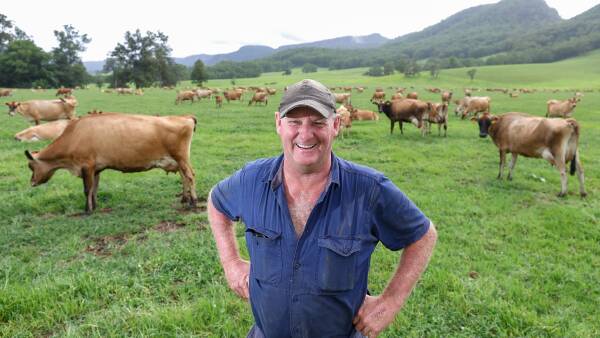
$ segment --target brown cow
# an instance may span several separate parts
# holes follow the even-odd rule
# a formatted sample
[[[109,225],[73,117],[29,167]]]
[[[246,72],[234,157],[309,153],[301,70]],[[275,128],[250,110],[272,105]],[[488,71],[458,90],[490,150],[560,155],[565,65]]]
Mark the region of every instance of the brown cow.
[[[116,88],[116,91],[118,95],[133,95],[134,93],[134,89],[130,88]]]
[[[215,97],[215,101],[216,105],[218,108],[222,107],[223,97],[219,95],[216,95]]]
[[[9,107],[8,115],[13,116],[17,113],[21,114],[22,116],[38,125],[40,121],[53,121],[61,119],[73,119],[75,116],[75,108],[77,104],[76,100],[72,97],[70,98],[62,98],[55,100],[33,100],[21,102],[8,102],[4,103]]]
[[[411,99],[417,100],[418,98],[418,93],[416,92],[411,92],[406,95],[406,98]]]
[[[546,117],[558,117],[567,118],[572,116],[573,111],[577,105],[577,99],[578,98],[574,97],[564,101],[552,100],[547,101],[547,110]]]
[[[447,132],[448,116],[447,118],[448,110],[448,103],[428,103],[429,111],[424,115],[423,120],[428,123],[425,123],[426,133],[431,133],[431,124],[438,124],[438,136],[442,135],[441,134],[441,128],[443,125],[444,131],[444,137],[446,137]]]
[[[196,120],[193,116],[167,116],[161,117],[113,113],[88,115],[72,121],[60,137],[41,151],[32,153],[26,150],[25,154],[29,161],[29,167],[32,171],[31,183],[34,187],[47,182],[58,169],[65,169],[83,179],[86,202],[85,211],[90,214],[96,207],[96,198],[100,173],[107,168],[125,172],[136,172],[145,171],[155,168],[161,168],[168,172],[179,172],[183,182],[182,202],[194,207],[197,202],[194,173],[189,160],[191,142]]]
[[[336,111],[337,113],[340,117],[340,131],[338,135],[343,139],[346,132],[349,136],[352,125],[351,113],[350,112],[347,107],[343,106],[345,105],[340,105],[340,106]]]
[[[269,95],[268,92],[260,92],[260,91],[255,93],[249,102],[248,106],[249,106],[253,103],[255,103],[256,106],[259,102],[263,102],[265,105],[265,107],[268,103],[268,99]]]
[[[365,110],[357,109],[352,106],[353,105],[348,105],[347,108],[349,110],[351,119],[354,120],[360,120],[358,121],[367,120],[379,121],[379,116],[376,112]]]
[[[385,92],[381,91],[375,91],[373,95],[372,96],[371,101],[383,101],[385,98]]]
[[[56,96],[62,95],[66,96],[68,95],[72,95],[73,91],[73,89],[71,88],[66,88],[62,87],[58,89],[55,95]]]
[[[477,116],[478,113],[485,112],[490,113],[491,102],[491,98],[486,96],[487,97],[464,97],[460,104],[456,106],[455,112],[456,114],[461,113],[461,119],[464,119],[469,113],[473,113]]]
[[[558,196],[563,197],[567,192],[567,186],[566,163],[570,161],[570,174],[577,172],[580,188],[580,195],[584,198],[587,194],[584,188],[584,174],[580,159],[578,148],[579,130],[579,125],[575,119],[552,119],[531,116],[523,113],[511,112],[496,117],[486,112],[478,118],[475,117],[471,119],[479,123],[480,137],[485,137],[489,134],[499,150],[500,161],[498,179],[502,179],[505,163],[506,153],[511,153],[512,157],[509,167],[508,181],[512,179],[512,174],[518,155],[522,155],[526,157],[543,158],[559,170],[561,178],[561,190]]]
[[[186,100],[191,101],[191,103],[192,105],[197,97],[197,96],[195,91],[180,91],[182,92],[178,92],[176,98],[175,103],[176,105]]]
[[[391,100],[400,100],[404,98],[402,94],[400,93],[396,93],[392,95]]]
[[[449,104],[452,98],[453,92],[451,91],[444,91],[441,96],[442,102],[443,103]]]
[[[334,93],[336,103],[349,104],[350,102],[351,93]]]
[[[59,120],[47,123],[30,127],[14,135],[17,141],[28,142],[33,142],[43,140],[53,140],[60,136],[70,121],[68,120]]]
[[[12,96],[12,94],[13,90],[11,89],[0,89],[0,97],[5,97]]]
[[[423,115],[428,112],[429,108],[427,103],[422,101],[411,99],[402,99],[404,100],[387,101],[383,102],[372,101],[373,104],[377,105],[379,113],[383,113],[389,118],[391,123],[390,128],[390,134],[394,133],[393,132],[395,122],[399,122],[401,133],[403,135],[403,122],[408,122],[412,123],[420,129],[423,137],[425,131],[423,127]]]
[[[233,100],[239,100],[240,102],[242,101],[242,97],[243,91],[237,90],[229,90],[223,92],[224,96],[228,103]]]

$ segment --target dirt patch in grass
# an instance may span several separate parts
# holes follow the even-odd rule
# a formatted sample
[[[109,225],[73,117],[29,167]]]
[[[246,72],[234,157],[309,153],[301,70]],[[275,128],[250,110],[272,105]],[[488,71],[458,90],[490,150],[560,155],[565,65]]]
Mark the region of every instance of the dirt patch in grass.
[[[93,238],[93,243],[88,245],[85,250],[86,252],[91,253],[97,256],[104,256],[104,257],[112,255],[111,249],[115,248],[119,249],[126,244],[128,240],[127,235],[123,234],[112,236],[106,236],[94,239]]]
[[[153,231],[154,230],[161,233],[172,232],[182,228],[186,226],[186,224],[184,223],[168,221],[164,221],[160,223],[153,227]]]

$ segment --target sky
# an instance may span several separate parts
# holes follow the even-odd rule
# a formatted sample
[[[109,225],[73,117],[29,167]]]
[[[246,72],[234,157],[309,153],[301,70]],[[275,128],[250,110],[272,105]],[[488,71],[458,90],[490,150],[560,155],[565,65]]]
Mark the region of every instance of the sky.
[[[58,45],[53,30],[62,30],[64,25],[70,24],[81,33],[87,34],[92,40],[80,57],[85,61],[104,60],[118,43],[123,43],[125,31],[161,31],[169,37],[168,45],[172,48],[172,57],[183,57],[196,54],[216,54],[233,52],[245,45],[264,45],[276,48],[282,45],[316,41],[350,35],[359,36],[378,33],[388,38],[394,38],[409,33],[419,31],[469,7],[499,2],[496,0],[419,0],[415,1],[389,0],[370,1],[304,0],[294,2],[282,0],[224,1],[172,1],[105,0],[93,2],[82,0],[37,1],[20,0],[16,1],[3,1],[0,11],[31,37],[37,45],[47,51]],[[569,19],[597,5],[600,0],[545,0],[549,6],[556,9],[563,19]]]

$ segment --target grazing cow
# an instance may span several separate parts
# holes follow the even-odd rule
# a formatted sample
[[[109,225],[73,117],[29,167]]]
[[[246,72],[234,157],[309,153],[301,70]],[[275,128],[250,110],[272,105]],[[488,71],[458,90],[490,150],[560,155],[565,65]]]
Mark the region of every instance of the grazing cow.
[[[100,174],[104,169],[112,169],[124,172],[136,172],[145,171],[155,168],[161,168],[168,172],[180,172],[183,184],[182,202],[194,207],[197,202],[194,173],[189,160],[191,141],[197,120],[192,116],[167,116],[161,117],[112,113],[88,115],[71,121],[61,136],[41,151],[32,153],[25,151],[32,172],[31,183],[34,187],[47,182],[58,169],[65,169],[83,179],[86,202],[85,211],[90,214],[96,207],[96,198]]]
[[[28,142],[33,142],[43,140],[53,140],[60,136],[70,121],[68,120],[59,120],[47,123],[30,127],[14,135],[17,141]]]
[[[418,98],[418,93],[416,92],[411,92],[406,95],[406,98],[411,99],[417,100]]]
[[[133,95],[134,93],[134,89],[130,88],[116,88],[116,91],[118,95]]]
[[[191,104],[193,104],[197,96],[195,91],[180,91],[182,92],[178,92],[176,98],[175,103],[176,105],[184,101],[191,101]]]
[[[396,93],[392,95],[391,99],[392,101],[395,100],[400,100],[404,98],[402,94],[403,93]]]
[[[348,104],[350,103],[350,99],[351,93],[343,93],[337,94],[339,93],[334,93],[336,103]]]
[[[385,100],[385,92],[381,91],[375,91],[373,95],[372,96],[371,101],[381,101]]]
[[[472,96],[472,90],[467,88],[468,89],[464,89],[464,95],[468,97]]]
[[[219,95],[216,95],[215,97],[215,101],[217,108],[218,108],[222,107],[223,97]]]
[[[572,116],[573,111],[577,105],[577,99],[578,98],[574,97],[567,100],[562,101],[556,100],[551,100],[547,101],[547,110],[546,117],[558,117],[567,118]]]
[[[13,117],[17,112],[30,121],[32,121],[37,125],[39,125],[40,121],[53,121],[61,119],[73,119],[75,116],[75,108],[77,104],[76,99],[72,98],[62,98],[55,100],[33,100],[21,102],[8,102],[4,103],[10,108],[8,114]]]
[[[510,98],[517,98],[519,97],[519,93],[517,92],[510,92],[509,95]]]
[[[526,114],[513,112],[497,116],[486,113],[479,117],[471,118],[479,123],[480,137],[485,137],[489,134],[499,150],[500,161],[498,179],[502,179],[505,163],[506,153],[511,153],[512,157],[509,167],[508,181],[512,179],[512,174],[518,155],[522,155],[526,157],[543,158],[559,170],[561,178],[561,190],[558,196],[563,197],[567,192],[567,184],[566,163],[570,161],[570,175],[577,173],[579,179],[580,195],[584,198],[587,194],[584,187],[584,174],[580,159],[578,148],[579,130],[579,125],[575,119],[552,119],[531,116]]]
[[[266,88],[267,93],[270,95],[275,95],[277,92],[277,90],[273,88]]]
[[[438,136],[442,135],[441,134],[441,128],[443,125],[444,131],[444,136],[445,138],[447,133],[448,115],[448,103],[428,103],[429,111],[424,115],[423,119],[426,123],[425,125],[426,133],[431,133],[431,124],[438,124]]]
[[[249,101],[248,107],[249,106],[254,102],[256,106],[259,102],[263,102],[265,105],[265,107],[268,103],[268,96],[269,98],[268,92],[259,92],[261,91],[254,93],[253,97]]]
[[[11,89],[0,89],[0,97],[5,97],[12,96],[12,94],[13,90]]]
[[[356,87],[355,89],[357,93],[361,93],[364,92],[364,87]]]
[[[383,113],[389,118],[391,123],[390,128],[390,134],[394,133],[393,132],[395,122],[399,122],[401,133],[403,135],[403,122],[409,122],[414,124],[417,128],[421,129],[422,136],[424,136],[424,131],[422,119],[424,114],[428,112],[429,108],[427,103],[422,101],[411,99],[403,99],[405,100],[388,101],[382,102],[372,101],[373,104],[377,105],[379,113]]]
[[[344,134],[348,133],[348,137],[349,136],[352,125],[351,113],[350,112],[347,107],[343,106],[345,105],[340,105],[340,106],[336,111],[337,113],[340,117],[340,129],[341,129],[338,135],[340,135],[342,139],[344,138]]]
[[[228,103],[231,101],[236,100],[242,101],[242,97],[243,91],[237,90],[229,90],[223,92],[224,96]]]
[[[66,96],[68,95],[72,95],[73,91],[73,89],[71,88],[66,88],[62,87],[58,89],[55,95],[56,96],[62,95]]]
[[[212,90],[202,89],[199,89],[195,90],[197,98],[199,99],[206,98],[210,99],[212,94],[213,94]]]
[[[135,90],[134,93],[135,95],[139,96],[143,96],[144,94],[143,89],[139,88]]]
[[[486,96],[487,97],[467,97],[463,98],[462,103],[456,106],[455,112],[456,114],[461,113],[461,119],[464,119],[469,113],[473,113],[476,115],[481,112],[485,112],[489,113],[491,105],[491,98]]]
[[[453,92],[449,91],[444,91],[441,96],[442,102],[443,103],[449,104],[452,98]]]

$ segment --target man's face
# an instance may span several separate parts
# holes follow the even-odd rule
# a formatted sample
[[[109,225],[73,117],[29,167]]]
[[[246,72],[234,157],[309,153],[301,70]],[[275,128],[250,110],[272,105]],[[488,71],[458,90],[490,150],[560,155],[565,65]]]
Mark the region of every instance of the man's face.
[[[333,141],[339,130],[340,123],[338,117],[328,118],[324,118],[321,114],[309,107],[298,107],[287,113],[284,118],[280,118],[278,113],[276,113],[276,128],[281,140],[283,148],[285,161],[297,169],[303,172],[313,172],[323,168],[323,167],[330,159]]]

